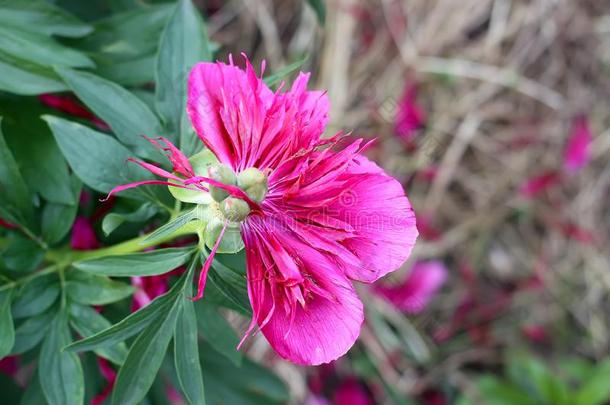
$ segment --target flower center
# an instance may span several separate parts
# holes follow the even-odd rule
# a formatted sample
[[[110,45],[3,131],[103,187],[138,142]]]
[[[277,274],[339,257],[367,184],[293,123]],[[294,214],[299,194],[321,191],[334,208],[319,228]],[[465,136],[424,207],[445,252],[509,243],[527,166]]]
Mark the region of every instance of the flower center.
[[[229,166],[222,164],[218,164],[209,167],[208,174],[210,178],[225,185],[238,187],[247,194],[252,201],[259,203],[263,201],[268,191],[268,180],[266,175],[258,169],[253,167],[244,170],[237,175]],[[222,188],[214,185],[209,187],[211,197],[218,203],[220,210],[225,218],[233,222],[241,222],[247,217],[251,210],[247,202],[242,199],[230,196],[228,192]]]

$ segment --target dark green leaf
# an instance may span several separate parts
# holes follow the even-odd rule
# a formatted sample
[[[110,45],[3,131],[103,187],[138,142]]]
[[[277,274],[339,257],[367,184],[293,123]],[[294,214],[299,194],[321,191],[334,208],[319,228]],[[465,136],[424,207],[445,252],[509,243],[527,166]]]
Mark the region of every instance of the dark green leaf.
[[[9,243],[6,249],[3,251],[1,256],[7,268],[23,273],[33,271],[42,261],[44,256],[44,252],[38,244],[32,240],[18,234],[14,234],[8,241]]]
[[[93,67],[94,65],[90,59],[82,53],[67,47],[61,45],[50,37],[42,34],[33,33],[10,27],[6,27],[0,26],[0,51],[10,55],[41,66],[50,66]]]
[[[133,155],[129,150],[113,138],[76,123],[52,116],[43,116],[50,126],[59,146],[74,172],[83,182],[92,188],[104,193],[110,192],[115,186],[131,182],[152,179],[152,175],[132,164],[127,165],[126,159]],[[127,190],[120,195],[129,197],[142,198],[144,192],[141,187],[137,190]]]
[[[60,292],[59,280],[55,274],[50,274],[41,276],[35,278],[20,288],[13,302],[12,309],[13,316],[16,318],[28,317],[40,314],[47,310],[56,300]]]
[[[67,347],[66,350],[78,352],[105,347],[123,341],[139,332],[152,322],[159,313],[166,310],[168,306],[171,306],[174,302],[181,289],[177,283],[169,292],[158,297],[146,306],[135,312],[116,324],[94,335],[76,342]]]
[[[91,32],[93,28],[89,25],[83,23],[71,15],[61,9],[46,1],[40,0],[0,0],[0,25],[5,26],[11,26],[34,32],[50,35],[53,34],[68,37],[79,37]]]
[[[22,389],[12,377],[7,374],[0,374],[0,391],[2,394],[2,402],[6,404],[17,404],[20,402],[22,395]]]
[[[212,56],[206,30],[198,11],[193,5],[191,0],[179,0],[175,10],[165,28],[161,38],[156,66],[156,90],[157,110],[167,125],[169,133],[177,133],[182,129],[181,125],[186,106],[186,90],[188,74],[192,67],[199,61],[210,61]],[[190,141],[185,137],[192,135],[188,131],[180,135],[180,144],[182,148]],[[194,151],[183,151],[189,155]]]
[[[129,213],[111,213],[105,216],[102,222],[102,229],[105,235],[108,235],[125,222],[143,222],[153,217],[157,213],[157,209],[153,205],[146,203],[139,207],[135,212]]]
[[[53,75],[51,71],[39,66],[12,58],[7,55],[0,54],[0,89],[11,93],[23,95],[36,95],[44,93],[64,91],[68,89],[63,82]]]
[[[285,385],[279,378],[266,369],[245,358],[241,367],[237,367],[230,362],[226,361],[225,357],[213,350],[205,343],[201,348],[200,355],[202,363],[204,380],[206,381],[206,399],[208,403],[220,404],[245,405],[259,404],[263,405],[272,404],[283,404],[288,402],[289,395]]]
[[[217,254],[212,264],[213,271],[208,274],[208,278],[211,282],[224,296],[228,300],[240,310],[243,314],[250,315],[252,313],[247,292],[246,278],[244,273],[240,273],[237,269],[230,267],[222,263],[237,258],[243,258],[244,254],[226,255]],[[205,256],[202,260],[205,260]],[[232,263],[234,266],[236,263]]]
[[[177,317],[180,309],[181,300],[184,299],[180,293],[164,311],[159,311],[152,321],[134,342],[123,365],[119,371],[113,392],[112,405],[127,405],[138,404],[144,397],[150,388],[165,356],[167,348],[172,337],[176,324]]]
[[[324,26],[326,15],[326,8],[324,2],[324,0],[308,0],[309,5],[312,7],[320,24]]]
[[[43,209],[42,218],[42,237],[50,245],[60,242],[70,231],[74,222],[78,208],[77,204],[70,205],[53,203],[47,203]]]
[[[197,317],[197,323],[201,334],[210,345],[213,348],[230,360],[235,366],[240,366],[242,362],[242,353],[236,349],[239,343],[239,339],[232,327],[218,311],[216,307],[208,303],[205,296],[204,299],[198,302],[195,306]]]
[[[286,77],[298,69],[309,59],[307,55],[302,58],[281,69],[275,73],[263,79],[266,84],[271,87],[278,83]]]
[[[32,376],[26,390],[25,391],[21,400],[20,405],[46,405],[48,404],[44,396],[40,383],[37,370]]]
[[[0,216],[11,222],[20,224],[26,226],[31,226],[33,219],[33,213],[30,193],[22,178],[12,154],[5,141],[0,127]],[[0,64],[0,78],[3,73]],[[2,122],[0,117],[0,124]]]
[[[192,248],[168,248],[146,252],[117,256],[107,256],[102,258],[73,263],[79,269],[90,273],[118,277],[147,276],[163,274],[174,269],[187,262],[192,253]]]
[[[96,334],[111,327],[111,323],[99,313],[91,307],[73,304],[75,305],[70,305],[70,323],[80,336],[85,338]],[[102,357],[107,359],[116,364],[122,364],[126,358],[127,352],[127,348],[125,344],[121,342],[113,346],[99,348],[94,352]]]
[[[199,353],[197,329],[197,320],[193,302],[189,299],[192,295],[192,283],[188,282],[184,292],[186,296],[182,301],[174,334],[174,356],[176,371],[180,385],[185,397],[191,405],[202,405],[205,403],[203,379],[201,367],[199,360]],[[192,279],[193,264],[189,272],[189,280]]]
[[[76,270],[68,272],[66,287],[67,296],[78,303],[92,305],[104,305],[121,300],[129,296],[134,292],[134,288],[130,285],[112,280],[105,276],[101,276],[87,273]]]
[[[37,316],[29,318],[18,327],[15,332],[15,343],[11,352],[11,355],[21,354],[35,347],[43,338],[52,322],[56,312],[52,310]]]
[[[161,133],[161,125],[156,116],[144,102],[123,87],[90,73],[73,70],[65,68],[61,68],[56,71],[82,101],[95,113],[109,125],[122,143],[133,147],[139,154],[148,158],[160,159],[161,156],[151,143],[144,139],[142,135],[153,137]]]
[[[70,332],[68,326],[68,316],[62,310],[56,317],[51,327],[50,331],[43,344],[40,356],[39,373],[40,382],[45,396],[50,405],[81,405],[84,400],[84,379],[81,364],[77,355],[61,349],[71,342]]]
[[[13,347],[15,339],[15,331],[11,311],[11,301],[13,290],[10,289],[0,291],[0,359],[1,359],[8,355]]]

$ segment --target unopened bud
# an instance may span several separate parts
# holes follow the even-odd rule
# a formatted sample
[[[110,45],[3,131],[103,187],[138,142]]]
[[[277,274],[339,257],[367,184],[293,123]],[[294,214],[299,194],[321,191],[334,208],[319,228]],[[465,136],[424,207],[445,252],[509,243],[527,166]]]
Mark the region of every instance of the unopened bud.
[[[233,222],[241,222],[247,217],[250,212],[250,208],[247,202],[241,199],[230,197],[224,200],[220,205],[221,211],[226,219]]]
[[[219,164],[208,167],[208,176],[212,179],[226,185],[236,185],[236,176],[232,169],[228,166],[223,164]],[[227,198],[229,195],[225,190],[219,187],[209,185],[210,194],[215,201],[220,202]]]
[[[238,186],[245,192],[246,192],[251,199],[257,202],[263,201],[268,191],[268,180],[264,173],[257,168],[251,167],[238,174],[237,181]]]

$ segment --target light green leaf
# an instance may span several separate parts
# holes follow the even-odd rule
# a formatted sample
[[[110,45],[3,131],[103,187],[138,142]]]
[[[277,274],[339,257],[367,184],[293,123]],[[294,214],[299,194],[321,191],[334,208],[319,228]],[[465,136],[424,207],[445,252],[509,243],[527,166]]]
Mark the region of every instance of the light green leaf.
[[[92,308],[88,306],[74,304],[70,306],[70,323],[80,336],[87,337],[94,335],[112,326],[110,322],[103,316]],[[127,348],[125,344],[121,342],[112,346],[102,347],[95,350],[96,354],[116,364],[122,364],[127,356]]]
[[[0,359],[1,359],[8,355],[13,347],[15,339],[15,331],[11,311],[11,301],[13,290],[11,289],[0,291]]]
[[[13,317],[18,318],[28,317],[40,314],[47,310],[56,300],[60,292],[59,281],[54,273],[42,276],[36,277],[21,287],[13,301],[12,310]]]
[[[212,264],[213,271],[209,271],[208,278],[211,283],[222,296],[231,303],[232,307],[246,315],[251,315],[252,311],[249,302],[246,281],[245,272],[241,272],[236,268],[237,262],[242,262],[245,268],[245,259],[243,254],[225,255],[221,254],[217,254]],[[204,261],[207,253],[205,254],[202,253],[202,261]],[[234,263],[228,263],[231,259]],[[228,265],[224,265],[225,261]]]
[[[71,339],[68,323],[68,315],[62,311],[57,315],[43,344],[40,356],[39,370],[38,371],[41,385],[45,396],[50,405],[82,405],[84,401],[84,379],[81,364],[76,354],[62,351],[63,347],[70,343]]]
[[[142,205],[135,211],[131,213],[110,213],[103,218],[102,225],[102,229],[105,235],[108,235],[125,222],[143,222],[153,217],[157,212],[157,208],[149,203],[146,203]]]
[[[0,51],[17,58],[43,66],[94,67],[94,63],[86,56],[82,53],[59,44],[49,36],[24,31],[15,28],[4,26],[0,26]]]
[[[137,153],[148,158],[159,160],[161,156],[151,143],[144,139],[142,135],[154,137],[161,133],[161,125],[156,116],[143,101],[121,86],[93,74],[65,68],[55,69],[59,75],[76,94],[90,109],[110,126],[121,142],[134,148]]]
[[[193,220],[197,218],[197,209],[193,209],[184,213],[160,227],[153,232],[145,238],[143,242],[151,244],[157,242],[161,241],[168,236],[172,234]]]
[[[199,359],[199,353],[197,329],[197,320],[193,302],[189,299],[192,295],[192,283],[188,282],[184,292],[185,297],[182,299],[181,308],[178,317],[174,335],[174,357],[177,376],[183,393],[185,397],[191,405],[201,405],[205,404],[203,376]],[[192,280],[194,262],[189,270],[188,280]]]
[[[183,296],[179,294],[169,306],[163,311],[159,311],[154,319],[138,337],[133,344],[122,367],[119,371],[113,392],[112,405],[134,405],[139,403],[145,396],[152,384],[164,358],[170,341],[173,335]]]
[[[93,189],[105,193],[110,192],[115,186],[127,183],[153,179],[151,174],[133,164],[127,164],[126,159],[134,154],[112,137],[93,130],[85,126],[53,116],[44,116],[43,118],[49,125],[63,154],[66,158],[71,168],[82,181]],[[141,199],[147,197],[151,199],[156,199],[156,195],[140,187],[138,189],[122,192],[121,196]],[[163,188],[156,188],[157,192]]]
[[[575,394],[574,405],[598,405],[607,404],[610,399],[610,386],[608,382],[610,379],[610,360],[606,359],[596,366],[591,376],[590,376],[585,380],[583,385]]]
[[[66,85],[57,78],[48,70],[33,64],[19,61],[0,54],[0,89],[12,93],[22,95],[36,95],[44,93],[57,92],[68,90]]]
[[[43,209],[42,218],[42,237],[47,243],[52,245],[61,241],[70,231],[75,219],[78,208],[77,204],[70,205],[53,203],[47,203]]]
[[[200,61],[210,61],[212,56],[206,30],[198,11],[193,5],[191,0],[179,0],[175,10],[165,28],[160,41],[156,67],[156,90],[157,110],[166,124],[170,133],[176,133],[182,129],[181,124],[186,106],[186,93],[188,74],[193,66]],[[186,136],[192,136],[192,132],[187,131],[180,134],[180,143],[181,149],[190,143]],[[182,150],[188,155],[193,152],[189,150]]]
[[[192,253],[192,248],[167,248],[146,252],[117,256],[107,256],[102,258],[83,261],[74,263],[74,267],[87,272],[95,274],[117,277],[147,276],[163,274],[174,269],[187,262]]]
[[[82,304],[93,305],[104,305],[121,300],[129,296],[134,292],[134,288],[130,285],[112,280],[105,276],[90,274],[78,270],[74,270],[67,273],[66,291],[69,298]]]
[[[200,191],[168,186],[170,193],[178,200],[183,202],[206,205],[211,203],[213,200],[208,192]],[[210,150],[206,149],[189,158],[189,162],[191,163],[194,173],[200,176],[208,176],[208,168],[212,165],[218,163],[218,159],[216,157]]]
[[[264,81],[267,86],[271,87],[278,83],[286,77],[292,73],[297,70],[309,59],[307,55],[279,70],[275,73],[269,76],[264,78]]]
[[[323,25],[325,24],[326,14],[326,8],[324,2],[324,0],[308,0],[308,4],[312,7],[320,24]]]

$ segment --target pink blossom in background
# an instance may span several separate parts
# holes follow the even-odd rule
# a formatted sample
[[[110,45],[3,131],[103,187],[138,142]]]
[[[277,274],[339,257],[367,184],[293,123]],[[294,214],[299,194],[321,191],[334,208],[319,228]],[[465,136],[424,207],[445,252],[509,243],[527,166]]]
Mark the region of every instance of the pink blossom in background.
[[[100,372],[107,383],[106,387],[97,395],[91,400],[90,405],[99,405],[103,404],[110,395],[116,381],[117,375],[116,371],[109,365],[108,361],[98,356],[97,361]]]
[[[401,185],[375,164],[360,154],[365,146],[360,139],[341,149],[337,148],[341,135],[326,140],[321,138],[328,121],[329,102],[325,92],[306,90],[309,74],[301,73],[287,92],[272,92],[257,75],[247,59],[245,71],[231,63],[199,63],[190,72],[187,111],[198,136],[220,161],[238,174],[253,167],[267,178],[268,191],[262,201],[257,202],[237,186],[223,184],[208,177],[196,176],[186,156],[164,138],[151,141],[166,150],[174,167],[173,174],[151,164],[133,159],[137,164],[169,181],[154,180],[118,186],[110,194],[143,184],[162,184],[204,192],[211,186],[224,190],[233,200],[247,203],[249,212],[240,225],[246,253],[248,292],[254,315],[244,339],[252,333],[257,325],[280,356],[298,364],[316,365],[334,360],[347,352],[358,336],[364,317],[362,305],[351,282],[355,280],[370,283],[399,267],[409,256],[417,235],[413,211]],[[196,299],[203,295],[206,277],[218,245],[217,241],[201,271]]]
[[[167,278],[162,275],[157,276],[143,277],[136,276],[131,277],[131,283],[135,290],[133,297],[132,312],[134,312],[150,303],[155,298],[168,290],[168,283]]]
[[[17,356],[8,356],[0,360],[0,372],[10,376],[14,376],[17,372],[19,368],[19,362]]]
[[[8,229],[16,229],[17,227],[17,226],[4,220],[5,219],[0,218],[0,227],[2,227]]]
[[[404,312],[415,314],[421,312],[428,304],[445,282],[448,274],[447,269],[443,263],[439,261],[421,261],[414,264],[411,270],[404,281],[400,285],[392,286],[379,285],[375,287],[374,291]]]
[[[73,225],[71,237],[71,247],[75,250],[89,250],[96,249],[100,246],[93,228],[88,219],[81,216],[82,217],[77,217]]]
[[[569,173],[574,173],[586,165],[589,161],[591,157],[591,149],[590,147],[593,139],[586,116],[580,116],[575,118],[572,124],[571,133],[564,151],[564,170]]]
[[[561,175],[558,171],[551,170],[535,176],[525,181],[521,186],[519,191],[521,195],[527,198],[531,198],[535,197],[541,193],[560,183],[561,179]]]
[[[42,94],[38,97],[41,103],[54,109],[72,116],[84,119],[93,123],[100,129],[105,130],[109,130],[109,126],[69,95],[62,95],[50,94]]]
[[[523,326],[521,329],[522,334],[530,340],[535,343],[544,343],[549,341],[549,335],[546,329],[543,325],[533,324],[531,325]]]
[[[344,380],[336,390],[333,397],[333,405],[374,405],[374,402],[370,395],[362,384],[356,379],[352,377]]]
[[[407,82],[403,91],[403,94],[398,103],[397,108],[394,125],[394,130],[399,139],[409,147],[415,147],[415,137],[418,131],[424,127],[426,119],[424,111],[417,103],[418,85],[412,82]]]

